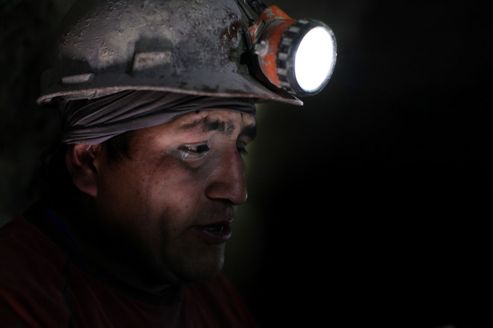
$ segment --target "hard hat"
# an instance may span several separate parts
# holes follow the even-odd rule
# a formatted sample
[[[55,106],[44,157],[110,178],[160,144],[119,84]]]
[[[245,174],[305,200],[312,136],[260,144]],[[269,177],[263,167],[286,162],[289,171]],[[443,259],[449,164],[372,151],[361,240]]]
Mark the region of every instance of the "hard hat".
[[[243,11],[235,0],[79,0],[65,17],[53,59],[54,65],[43,74],[39,104],[47,103],[57,96],[72,99],[93,98],[125,90],[155,90],[197,95],[228,97],[244,97],[278,101],[298,105],[303,104],[300,100],[281,89],[277,90],[269,89],[251,75],[246,58],[248,21]]]
[[[336,45],[334,35],[328,26],[316,20],[294,20],[276,6],[268,7],[260,0],[79,0],[67,14],[53,59],[53,67],[43,74],[41,95],[38,99],[38,103],[46,103],[57,97],[68,99],[94,98],[126,90],[150,90],[219,97],[243,97],[283,102],[302,106],[302,101],[295,97],[316,94],[325,86],[332,73],[336,57]]]

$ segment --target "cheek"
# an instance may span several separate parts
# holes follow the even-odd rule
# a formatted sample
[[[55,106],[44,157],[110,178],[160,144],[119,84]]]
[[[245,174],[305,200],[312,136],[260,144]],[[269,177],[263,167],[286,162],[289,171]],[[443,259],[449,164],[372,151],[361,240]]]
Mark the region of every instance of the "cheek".
[[[132,174],[127,174],[123,175],[116,171],[111,174],[106,174],[99,184],[98,189],[97,202],[98,212],[102,220],[109,222],[113,225],[133,227],[137,221],[144,224],[146,208],[145,210],[143,199],[144,195],[139,188],[138,182]]]
[[[161,165],[148,173],[142,183],[138,188],[141,192],[141,202],[146,204],[147,210],[151,211],[150,216],[154,217],[165,218],[171,224],[180,225],[181,221],[185,223],[193,218],[196,214],[204,196],[204,180],[197,176],[203,174],[200,170],[191,170],[178,163],[168,163],[168,165]]]
[[[171,233],[175,233],[186,228],[199,214],[206,200],[204,191],[211,171],[209,167],[215,163],[205,163],[197,168],[191,168],[173,157],[169,156],[161,159],[151,157],[146,160],[133,161],[111,167],[107,167],[101,176],[98,198],[103,213],[121,222],[126,222],[145,235],[152,235],[154,231],[165,229]]]
[[[199,185],[187,182],[186,179],[178,179],[174,177],[171,179],[179,181],[158,181],[152,182],[147,190],[147,194],[141,200],[145,205],[149,212],[149,216],[155,218],[166,219],[171,224],[180,224],[192,219],[196,214],[201,203],[201,189]]]

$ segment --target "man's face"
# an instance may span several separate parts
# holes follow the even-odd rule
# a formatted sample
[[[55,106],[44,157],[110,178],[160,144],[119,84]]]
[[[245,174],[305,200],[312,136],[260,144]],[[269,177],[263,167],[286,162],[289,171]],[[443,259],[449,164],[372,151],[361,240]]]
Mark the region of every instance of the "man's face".
[[[125,247],[135,247],[142,256],[142,261],[149,270],[169,281],[203,280],[210,277],[221,269],[224,261],[225,242],[230,238],[230,223],[233,219],[234,206],[244,203],[247,197],[244,162],[242,158],[245,148],[255,137],[255,119],[253,115],[230,110],[214,110],[184,115],[171,122],[155,127],[139,130],[133,134],[130,144],[129,156],[115,163],[103,157],[98,163],[98,189],[96,198],[97,208],[102,220],[121,234]]]

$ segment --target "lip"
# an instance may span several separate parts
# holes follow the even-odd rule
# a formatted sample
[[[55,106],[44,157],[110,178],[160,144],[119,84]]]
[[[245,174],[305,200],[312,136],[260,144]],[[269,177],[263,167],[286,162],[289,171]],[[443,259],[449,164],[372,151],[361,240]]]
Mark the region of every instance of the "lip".
[[[193,230],[197,232],[198,236],[205,242],[208,244],[214,245],[224,243],[228,241],[231,238],[232,234],[231,224],[232,220],[223,221],[210,224],[206,225],[199,225],[193,226]],[[216,231],[211,231],[210,228],[213,225],[222,227]]]

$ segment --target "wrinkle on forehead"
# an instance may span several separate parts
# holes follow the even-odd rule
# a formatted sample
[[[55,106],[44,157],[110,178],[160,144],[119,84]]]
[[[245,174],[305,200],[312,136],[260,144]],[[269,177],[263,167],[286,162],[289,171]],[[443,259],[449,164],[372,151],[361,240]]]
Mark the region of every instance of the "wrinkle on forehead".
[[[185,123],[180,125],[180,130],[189,130],[200,127],[202,132],[218,131],[227,134],[228,136],[233,134],[237,127],[235,124],[235,120],[230,117],[232,115],[220,115],[229,112],[223,111],[218,112],[205,112],[194,114],[194,116],[198,116],[193,119],[193,121]],[[254,125],[254,119],[253,122],[247,122],[251,120],[245,119],[244,113],[240,113],[240,121],[242,124],[245,120],[246,125]]]
[[[137,131],[135,140],[142,139],[147,143],[152,139],[160,140],[160,143],[168,144],[173,142],[178,138],[215,131],[226,134],[230,137],[234,135],[236,130],[240,134],[249,136],[252,141],[255,137],[256,133],[255,115],[231,110],[216,110],[212,111],[199,111],[181,116],[170,122],[157,126]]]

